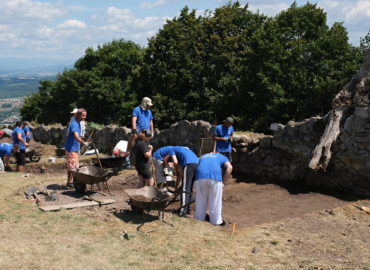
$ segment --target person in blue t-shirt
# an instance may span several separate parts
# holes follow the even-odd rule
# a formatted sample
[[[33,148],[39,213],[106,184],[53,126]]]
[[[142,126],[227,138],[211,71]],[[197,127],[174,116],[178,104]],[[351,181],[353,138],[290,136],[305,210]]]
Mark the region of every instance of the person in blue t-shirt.
[[[27,121],[23,121],[23,130],[25,134],[27,144],[28,143],[29,143],[31,139],[30,129],[29,125]]]
[[[26,137],[24,132],[22,128],[22,121],[16,121],[16,126],[12,133],[13,144],[18,145],[19,145],[20,151],[16,153],[15,154],[16,161],[17,165],[17,170],[18,172],[22,172],[24,171],[24,167],[26,163],[25,155],[26,147],[28,147],[28,143],[26,141]]]
[[[229,160],[223,155],[219,153],[210,153],[201,156],[196,172],[195,177],[196,201],[195,218],[199,220],[205,220],[207,208],[207,206],[209,211],[210,223],[214,225],[223,225],[225,224],[222,217],[222,199],[223,187],[232,171],[232,166]]]
[[[0,143],[0,171],[10,170],[9,164],[9,160],[12,153],[16,153],[19,152],[19,145],[17,145],[6,143]]]
[[[81,108],[82,109],[78,109],[77,115],[74,120],[70,122],[68,129],[67,140],[65,144],[66,161],[67,167],[67,188],[73,188],[73,178],[72,174],[69,170],[78,169],[79,167],[79,161],[80,143],[88,147],[89,143],[82,140],[81,137],[81,131],[80,122],[85,120],[87,116],[86,110]]]
[[[185,216],[190,213],[190,204],[192,200],[192,191],[195,173],[198,165],[199,159],[194,152],[187,147],[179,146],[173,146],[173,155],[164,158],[165,163],[168,158],[171,158],[174,164],[175,169],[177,177],[176,189],[178,189],[181,182],[181,207],[179,215],[181,216]]]
[[[212,138],[216,141],[216,152],[224,155],[228,158],[231,163],[232,161],[232,147],[231,143],[233,135],[234,129],[232,125],[234,124],[234,121],[232,117],[227,117],[223,122],[223,124],[217,125],[214,130]]]
[[[160,148],[153,153],[153,162],[155,170],[156,180],[159,187],[159,188],[163,188],[163,185],[168,181],[172,179],[172,177],[168,174],[172,170],[168,164],[167,159],[165,164],[164,159],[166,156],[170,156],[174,155],[173,146],[166,146]]]
[[[153,105],[151,99],[145,96],[142,100],[141,104],[133,109],[132,116],[132,130],[128,145],[128,150],[126,151],[130,152],[134,145],[137,137],[137,134],[139,134],[144,130],[149,130],[153,136],[154,132],[154,128],[152,111],[150,109]]]

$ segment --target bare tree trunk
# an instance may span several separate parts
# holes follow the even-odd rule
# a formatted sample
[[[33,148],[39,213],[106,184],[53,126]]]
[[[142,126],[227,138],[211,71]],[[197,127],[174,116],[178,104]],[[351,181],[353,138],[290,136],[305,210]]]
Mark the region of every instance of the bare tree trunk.
[[[309,164],[309,168],[316,170],[325,170],[328,165],[331,158],[331,146],[336,140],[340,133],[340,124],[343,117],[346,113],[349,107],[343,106],[339,106],[339,107],[331,111],[328,119],[328,123],[318,145],[314,149],[312,158]]]
[[[332,109],[330,112],[328,121],[324,132],[319,143],[315,148],[308,166],[314,170],[326,170],[332,156],[331,149],[332,144],[335,142],[340,134],[341,129],[341,125],[348,116],[349,109],[354,106],[360,106],[364,107],[369,105],[370,81],[370,51],[368,51],[361,68],[351,80],[335,97],[332,102]]]

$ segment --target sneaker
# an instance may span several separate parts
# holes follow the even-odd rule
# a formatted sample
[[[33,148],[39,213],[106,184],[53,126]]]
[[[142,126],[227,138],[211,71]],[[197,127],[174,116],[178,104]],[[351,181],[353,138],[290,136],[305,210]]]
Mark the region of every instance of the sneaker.
[[[66,184],[66,188],[69,189],[74,189],[74,185],[70,183],[68,184]]]
[[[222,223],[216,225],[219,226],[225,226],[226,224],[224,220],[223,219]]]

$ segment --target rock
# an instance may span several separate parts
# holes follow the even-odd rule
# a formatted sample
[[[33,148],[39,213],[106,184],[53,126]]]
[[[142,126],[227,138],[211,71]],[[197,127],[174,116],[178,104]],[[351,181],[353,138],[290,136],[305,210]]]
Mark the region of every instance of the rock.
[[[259,248],[255,247],[253,247],[251,251],[252,253],[256,253],[259,252]]]

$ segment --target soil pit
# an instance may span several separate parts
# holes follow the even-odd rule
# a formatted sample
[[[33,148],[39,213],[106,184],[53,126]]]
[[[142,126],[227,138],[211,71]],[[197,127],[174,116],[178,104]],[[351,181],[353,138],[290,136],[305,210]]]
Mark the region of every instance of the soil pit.
[[[315,212],[328,211],[334,208],[343,206],[351,202],[331,196],[319,193],[311,192],[289,192],[288,190],[277,185],[271,184],[260,185],[252,183],[239,182],[234,179],[230,179],[229,184],[225,186],[223,196],[223,215],[227,224],[235,223],[239,229],[240,228],[279,221],[284,219],[302,217],[309,213]],[[124,170],[119,176],[114,176],[108,180],[111,193],[115,196],[110,196],[105,188],[102,185],[104,196],[98,193],[88,191],[86,194],[79,194],[72,190],[66,190],[64,185],[51,184],[46,187],[50,191],[55,191],[58,195],[58,200],[50,202],[42,202],[43,205],[70,203],[80,199],[85,195],[93,196],[97,199],[102,198],[111,198],[117,201],[113,204],[102,206],[101,209],[112,214],[123,213],[129,213],[130,207],[127,202],[128,197],[124,190],[137,187],[138,179],[136,171],[132,170]],[[60,173],[61,179],[65,178],[65,174]],[[178,204],[174,204],[171,208],[176,208]],[[157,215],[156,210],[150,214]],[[98,191],[95,187],[93,191]],[[80,211],[85,211],[83,207]],[[192,208],[196,207],[193,203]]]

